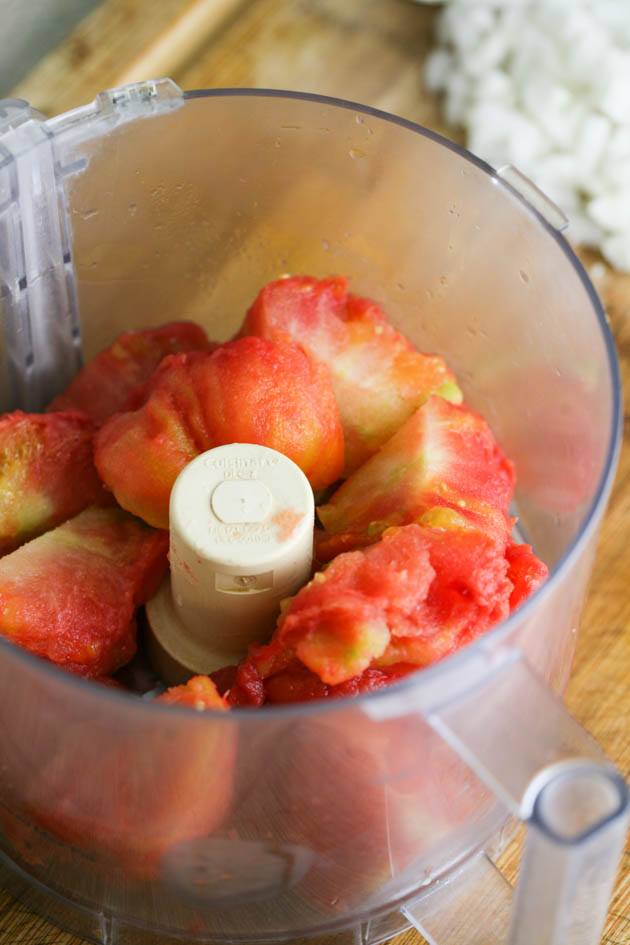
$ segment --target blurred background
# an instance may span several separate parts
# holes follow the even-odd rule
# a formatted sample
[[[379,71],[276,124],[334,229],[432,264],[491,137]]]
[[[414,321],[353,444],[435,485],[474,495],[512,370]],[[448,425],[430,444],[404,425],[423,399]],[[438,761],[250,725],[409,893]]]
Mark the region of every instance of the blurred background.
[[[2,23],[0,38],[0,94],[25,96],[49,114],[89,101],[98,91],[126,80],[168,73],[185,88],[195,85],[281,85],[351,97],[360,95],[371,104],[417,112],[413,102],[422,84],[422,60],[438,5],[423,5],[404,0],[27,0],[0,0]]]
[[[437,4],[410,0],[0,0],[0,95],[24,98],[49,117],[92,100],[99,91],[137,80],[169,75],[184,89],[213,86],[279,87],[317,92],[362,102],[415,120],[464,143],[495,166],[512,163],[534,179],[570,217],[569,237],[575,245],[594,247],[615,270],[630,271],[630,8],[628,0],[452,0]],[[592,276],[599,279],[605,273],[597,264]]]
[[[6,96],[15,84],[24,77],[43,56],[66,36],[78,22],[97,5],[98,0],[29,0],[28,4],[20,0],[1,0],[2,28],[0,35],[0,96]]]

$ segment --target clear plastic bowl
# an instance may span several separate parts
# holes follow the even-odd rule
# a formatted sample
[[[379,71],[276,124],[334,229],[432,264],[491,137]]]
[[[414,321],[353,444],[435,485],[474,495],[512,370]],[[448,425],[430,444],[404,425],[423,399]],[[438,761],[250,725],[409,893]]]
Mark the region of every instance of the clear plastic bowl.
[[[260,285],[284,272],[349,275],[353,290],[382,301],[393,322],[422,350],[444,353],[472,405],[483,413],[518,470],[517,508],[522,532],[552,569],[550,579],[521,609],[475,644],[388,690],[357,699],[217,714],[162,706],[68,676],[0,639],[0,839],[5,870],[49,916],[101,942],[147,943],[156,941],[271,942],[329,933],[334,941],[378,942],[408,924],[398,907],[482,849],[497,848],[510,803],[542,763],[569,755],[569,736],[547,752],[548,704],[566,685],[597,532],[614,472],[620,418],[619,383],[613,343],[602,309],[584,270],[562,236],[491,168],[437,135],[406,121],[351,104],[288,92],[194,91],[149,118],[138,117],[92,135],[77,136],[78,117],[49,123],[73,241],[64,263],[75,268],[84,356],[90,357],[121,331],[183,318],[197,319],[219,341],[233,334]],[[521,781],[498,800],[482,772],[495,763]],[[494,762],[478,766],[480,732]],[[58,362],[58,385],[73,363]]]

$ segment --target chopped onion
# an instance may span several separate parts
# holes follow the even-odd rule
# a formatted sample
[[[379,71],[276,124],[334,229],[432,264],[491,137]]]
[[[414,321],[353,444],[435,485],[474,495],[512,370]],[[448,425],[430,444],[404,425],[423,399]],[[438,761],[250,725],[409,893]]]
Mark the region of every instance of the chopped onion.
[[[495,166],[512,163],[529,176],[564,209],[570,219],[569,237],[576,243],[599,247],[608,261],[619,269],[630,270],[630,0],[461,0],[451,0],[438,15],[436,30],[437,45],[426,62],[425,81],[431,90],[442,93],[447,122],[465,128],[468,148]]]

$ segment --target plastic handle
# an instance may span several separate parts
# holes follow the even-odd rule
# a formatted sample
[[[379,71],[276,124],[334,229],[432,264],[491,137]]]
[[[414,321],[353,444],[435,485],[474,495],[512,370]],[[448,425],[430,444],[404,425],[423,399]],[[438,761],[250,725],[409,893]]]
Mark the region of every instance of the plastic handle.
[[[0,400],[5,400],[4,409],[39,410],[70,382],[81,363],[81,336],[76,281],[72,257],[72,232],[66,192],[69,179],[85,168],[87,160],[84,144],[107,133],[122,124],[168,111],[183,105],[183,92],[169,79],[159,79],[134,84],[99,94],[93,103],[47,120],[21,100],[0,100]]]
[[[484,854],[471,862],[459,874],[404,908],[404,914],[432,945],[566,945],[598,945],[628,825],[629,803],[627,786],[616,770],[604,760],[600,749],[517,654],[509,654],[484,683],[466,691],[450,703],[427,714],[430,724],[507,806],[509,810],[527,824],[528,831],[516,895]]]

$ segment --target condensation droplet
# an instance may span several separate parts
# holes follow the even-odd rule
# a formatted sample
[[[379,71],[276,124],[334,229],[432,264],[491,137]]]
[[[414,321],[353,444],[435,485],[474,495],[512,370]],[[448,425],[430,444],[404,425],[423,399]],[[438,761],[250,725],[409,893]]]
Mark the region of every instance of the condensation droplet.
[[[281,146],[281,142],[279,138],[275,138],[273,144],[274,148],[279,149]]]
[[[128,205],[128,211],[131,216],[135,215],[137,211],[137,204],[134,202],[130,202]]]
[[[448,284],[448,280],[446,276],[445,275],[441,275],[439,279],[440,284],[444,286]]]
[[[523,270],[520,270],[519,273],[522,283],[529,284],[530,280],[530,278],[527,272]]]
[[[396,285],[397,288],[401,291],[405,291],[405,285],[401,282],[397,282]]]
[[[81,212],[80,215],[82,219],[87,220],[97,216],[99,212],[97,208],[91,208]]]
[[[326,252],[330,251],[331,245],[329,241],[325,239],[322,239],[321,243],[322,247]]]
[[[366,157],[366,152],[359,148],[353,147],[348,152],[350,157],[354,160],[360,159]]]

